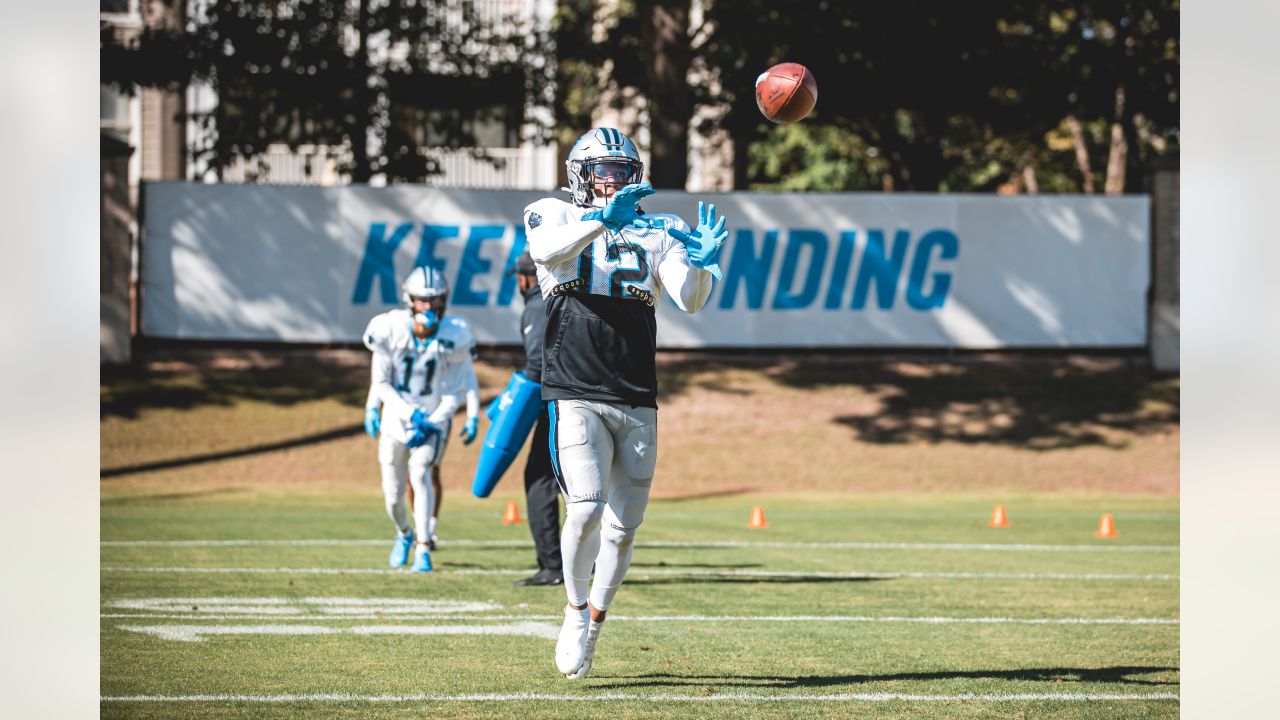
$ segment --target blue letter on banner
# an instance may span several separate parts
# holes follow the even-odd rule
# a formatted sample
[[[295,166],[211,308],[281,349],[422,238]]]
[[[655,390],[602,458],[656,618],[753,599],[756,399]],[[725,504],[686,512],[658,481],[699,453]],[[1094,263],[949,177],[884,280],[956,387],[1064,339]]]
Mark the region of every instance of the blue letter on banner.
[[[848,273],[855,245],[857,232],[852,230],[840,232],[839,243],[835,258],[830,282],[824,303],[824,309],[838,309],[841,304],[844,291],[848,277]]]
[[[367,304],[375,277],[381,280],[380,296],[383,304],[396,304],[398,281],[397,281],[394,264],[394,253],[413,227],[412,223],[399,224],[389,238],[386,237],[387,224],[383,223],[372,223],[370,229],[365,250],[359,269],[352,302],[360,305]]]
[[[765,288],[777,243],[778,232],[774,230],[766,231],[759,256],[754,253],[754,235],[750,229],[738,229],[734,247],[734,252],[724,279],[719,308],[730,309],[735,304],[738,285],[745,282],[748,309],[759,309],[763,302]]]
[[[488,301],[488,293],[471,289],[471,282],[476,275],[487,273],[491,266],[491,262],[481,257],[482,242],[501,238],[505,231],[505,226],[497,225],[478,225],[471,228],[470,236],[466,245],[459,272],[456,292],[451,293],[454,302],[460,305],[486,305]]]
[[[816,296],[821,280],[821,272],[824,266],[827,252],[827,237],[817,230],[793,229],[789,233],[789,238],[780,272],[773,305],[774,309],[800,309],[809,306]],[[792,292],[801,249],[806,245],[811,249],[809,266],[801,290],[796,293]]]
[[[888,309],[892,308],[909,238],[909,232],[905,230],[898,230],[895,235],[890,258],[885,257],[884,234],[882,230],[867,230],[867,245],[860,263],[851,303],[851,309],[864,309],[870,285],[873,280],[877,283],[877,304],[880,309]]]
[[[935,246],[940,247],[939,260],[954,260],[958,253],[958,238],[948,230],[938,229],[930,232],[920,239],[917,245],[907,285],[907,299],[911,307],[917,310],[927,310],[943,307],[952,277],[950,273],[935,273],[933,291],[926,296],[923,291],[931,252]]]
[[[515,235],[501,278],[501,283],[496,304],[500,307],[506,307],[511,305],[517,285],[516,275],[507,271],[515,266],[516,260],[524,250],[527,243],[525,227],[523,223],[515,225]]]
[[[414,267],[432,267],[443,274],[446,269],[446,262],[436,256],[436,249],[439,239],[458,238],[459,226],[424,225],[422,231],[422,240]]]

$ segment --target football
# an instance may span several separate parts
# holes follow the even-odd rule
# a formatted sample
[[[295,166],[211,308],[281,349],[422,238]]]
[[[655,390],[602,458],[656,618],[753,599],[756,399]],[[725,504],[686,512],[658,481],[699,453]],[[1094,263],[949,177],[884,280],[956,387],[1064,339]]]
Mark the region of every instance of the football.
[[[793,123],[805,117],[814,109],[817,98],[817,87],[815,78],[805,66],[797,63],[785,62],[772,66],[757,77],[755,85],[755,97],[761,113],[769,120],[776,123]]]

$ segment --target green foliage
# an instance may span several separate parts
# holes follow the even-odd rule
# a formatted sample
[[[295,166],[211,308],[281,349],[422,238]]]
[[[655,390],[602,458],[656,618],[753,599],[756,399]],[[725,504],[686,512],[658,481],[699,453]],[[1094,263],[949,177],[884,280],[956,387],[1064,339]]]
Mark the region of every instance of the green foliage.
[[[753,185],[753,189],[787,191],[823,191],[835,189],[857,191],[880,190],[879,178],[888,167],[883,159],[868,153],[868,148],[860,137],[836,126],[814,123],[799,123],[772,127],[762,141],[750,147],[750,172],[757,180]]]
[[[685,91],[694,105],[715,108],[715,117],[689,122],[696,133],[725,129],[734,143],[736,187],[826,190],[996,191],[1022,188],[1031,174],[1041,192],[1080,192],[1086,188],[1078,154],[1083,154],[1098,192],[1110,170],[1130,192],[1141,188],[1148,163],[1179,151],[1179,0],[999,0],[983,3],[940,3],[929,0],[847,4],[825,0],[707,0],[702,25],[688,28],[695,80]],[[527,97],[554,107],[554,128],[545,128],[563,148],[588,126],[607,97],[616,105],[634,94],[672,93],[666,83],[655,89],[647,72],[656,60],[643,39],[652,33],[657,0],[557,0],[549,32],[511,31],[480,16],[476,0],[290,1],[269,4],[247,0],[214,0],[183,37],[150,30],[131,43],[103,31],[102,79],[124,85],[164,86],[196,80],[211,84],[221,101],[196,119],[212,132],[213,143],[194,152],[216,166],[260,151],[271,143],[332,145],[349,149],[355,179],[383,171],[393,179],[416,179],[434,170],[419,149],[424,145],[474,146],[478,119],[513,127],[521,124]],[[802,62],[814,72],[820,86],[817,111],[794,128],[777,128],[762,120],[753,98],[754,79],[766,67],[781,61]],[[1127,148],[1119,165],[1111,167],[1114,127]],[[362,51],[378,43],[406,50],[388,55]],[[366,158],[360,138],[374,136],[375,152]],[[1083,131],[1077,138],[1063,123],[1075,117]],[[671,119],[650,107],[650,120]]]
[[[909,0],[893,3],[836,3],[825,0],[713,0],[706,13],[711,30],[696,52],[718,81],[718,91],[709,84],[698,90],[701,102],[728,108],[722,119],[699,127],[700,132],[724,127],[752,160],[738,175],[739,186],[825,190],[864,189],[990,191],[1020,177],[1025,167],[1034,170],[1041,191],[1078,192],[1084,187],[1073,140],[1061,130],[1065,117],[1074,116],[1087,128],[1083,148],[1100,189],[1107,169],[1113,124],[1120,129],[1129,149],[1123,164],[1126,191],[1141,188],[1143,164],[1178,149],[1179,5],[1176,0],[1039,2],[943,3]],[[782,60],[808,65],[819,83],[817,112],[801,123],[807,130],[780,130],[762,122],[752,96],[755,75]],[[828,147],[801,148],[799,137]],[[857,141],[836,139],[845,134],[856,136]]]
[[[192,17],[183,33],[150,28],[132,39],[104,27],[101,51],[103,81],[129,91],[133,86],[177,87],[194,82],[210,86],[216,99],[213,108],[191,113],[211,142],[193,149],[193,160],[220,169],[237,157],[250,157],[273,145],[323,145],[345,151],[344,171],[360,182],[382,172],[391,180],[418,180],[436,170],[423,147],[466,147],[476,145],[476,125],[487,120],[517,129],[522,123],[526,97],[542,95],[549,85],[546,40],[515,15],[494,14],[498,6],[467,0],[355,0],[285,0],[269,3],[246,0],[214,0]]]

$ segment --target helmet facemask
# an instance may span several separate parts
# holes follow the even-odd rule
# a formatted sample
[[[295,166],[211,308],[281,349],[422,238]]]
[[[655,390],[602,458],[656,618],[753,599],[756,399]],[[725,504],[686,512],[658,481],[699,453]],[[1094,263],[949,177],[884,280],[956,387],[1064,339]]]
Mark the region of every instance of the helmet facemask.
[[[410,297],[408,304],[413,320],[413,330],[415,335],[424,339],[432,334],[444,317],[447,305],[447,293],[430,297]]]
[[[606,158],[591,160],[584,164],[584,178],[591,190],[593,206],[603,208],[616,192],[626,185],[639,182],[642,173],[640,163],[627,159]]]
[[[615,129],[609,128],[595,128],[583,135],[572,148],[566,161],[567,177],[574,204],[583,207],[603,208],[616,191],[627,185],[642,182],[644,166],[640,159],[638,150],[630,139]]]
[[[429,337],[438,327],[446,311],[449,288],[443,274],[434,268],[426,267],[418,267],[413,270],[402,285],[402,300],[411,316],[415,335],[423,339]]]

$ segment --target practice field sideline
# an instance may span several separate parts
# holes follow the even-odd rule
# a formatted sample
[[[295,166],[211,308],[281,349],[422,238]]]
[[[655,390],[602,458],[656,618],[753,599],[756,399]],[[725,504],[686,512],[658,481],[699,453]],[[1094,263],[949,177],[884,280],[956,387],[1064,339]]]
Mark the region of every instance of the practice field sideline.
[[[1174,498],[1030,496],[1009,501],[1014,527],[989,529],[983,499],[967,496],[767,498],[771,528],[747,530],[745,501],[735,498],[655,502],[591,677],[576,684],[558,677],[550,660],[563,597],[560,588],[513,588],[510,581],[528,571],[533,557],[525,526],[500,524],[501,501],[451,497],[450,533],[435,555],[438,572],[423,576],[387,569],[375,495],[283,497],[265,493],[241,497],[141,498],[104,506],[102,556],[102,712],[105,717],[422,717],[653,717],[694,712],[700,717],[788,717],[840,707],[871,717],[973,717],[986,715],[1077,718],[1178,716],[1178,520]],[[1115,506],[1125,546],[1092,538],[1087,524],[1096,505]],[[259,537],[244,536],[245,523],[262,530]]]
[[[370,440],[358,425],[368,380],[367,354],[340,353],[341,362],[318,361],[315,352],[230,362],[177,362],[103,373],[100,580],[101,714],[107,718],[657,718],[924,717],[1176,718],[1180,686],[1178,384],[1119,358],[874,361],[869,359],[660,357],[662,445],[652,502],[589,679],[570,683],[556,673],[551,657],[564,599],[562,588],[515,588],[535,562],[527,525],[498,522],[508,499],[522,502],[518,476],[507,477],[487,501],[469,497],[476,447],[453,443],[445,459],[445,495],[435,573],[416,575],[386,567],[390,539]],[[511,371],[499,360],[478,366],[482,397],[496,395]],[[749,510],[758,503],[767,510],[768,529],[748,529]],[[1118,537],[1095,538],[1101,513],[1114,515]],[[1007,507],[1010,527],[987,526],[996,502]]]

